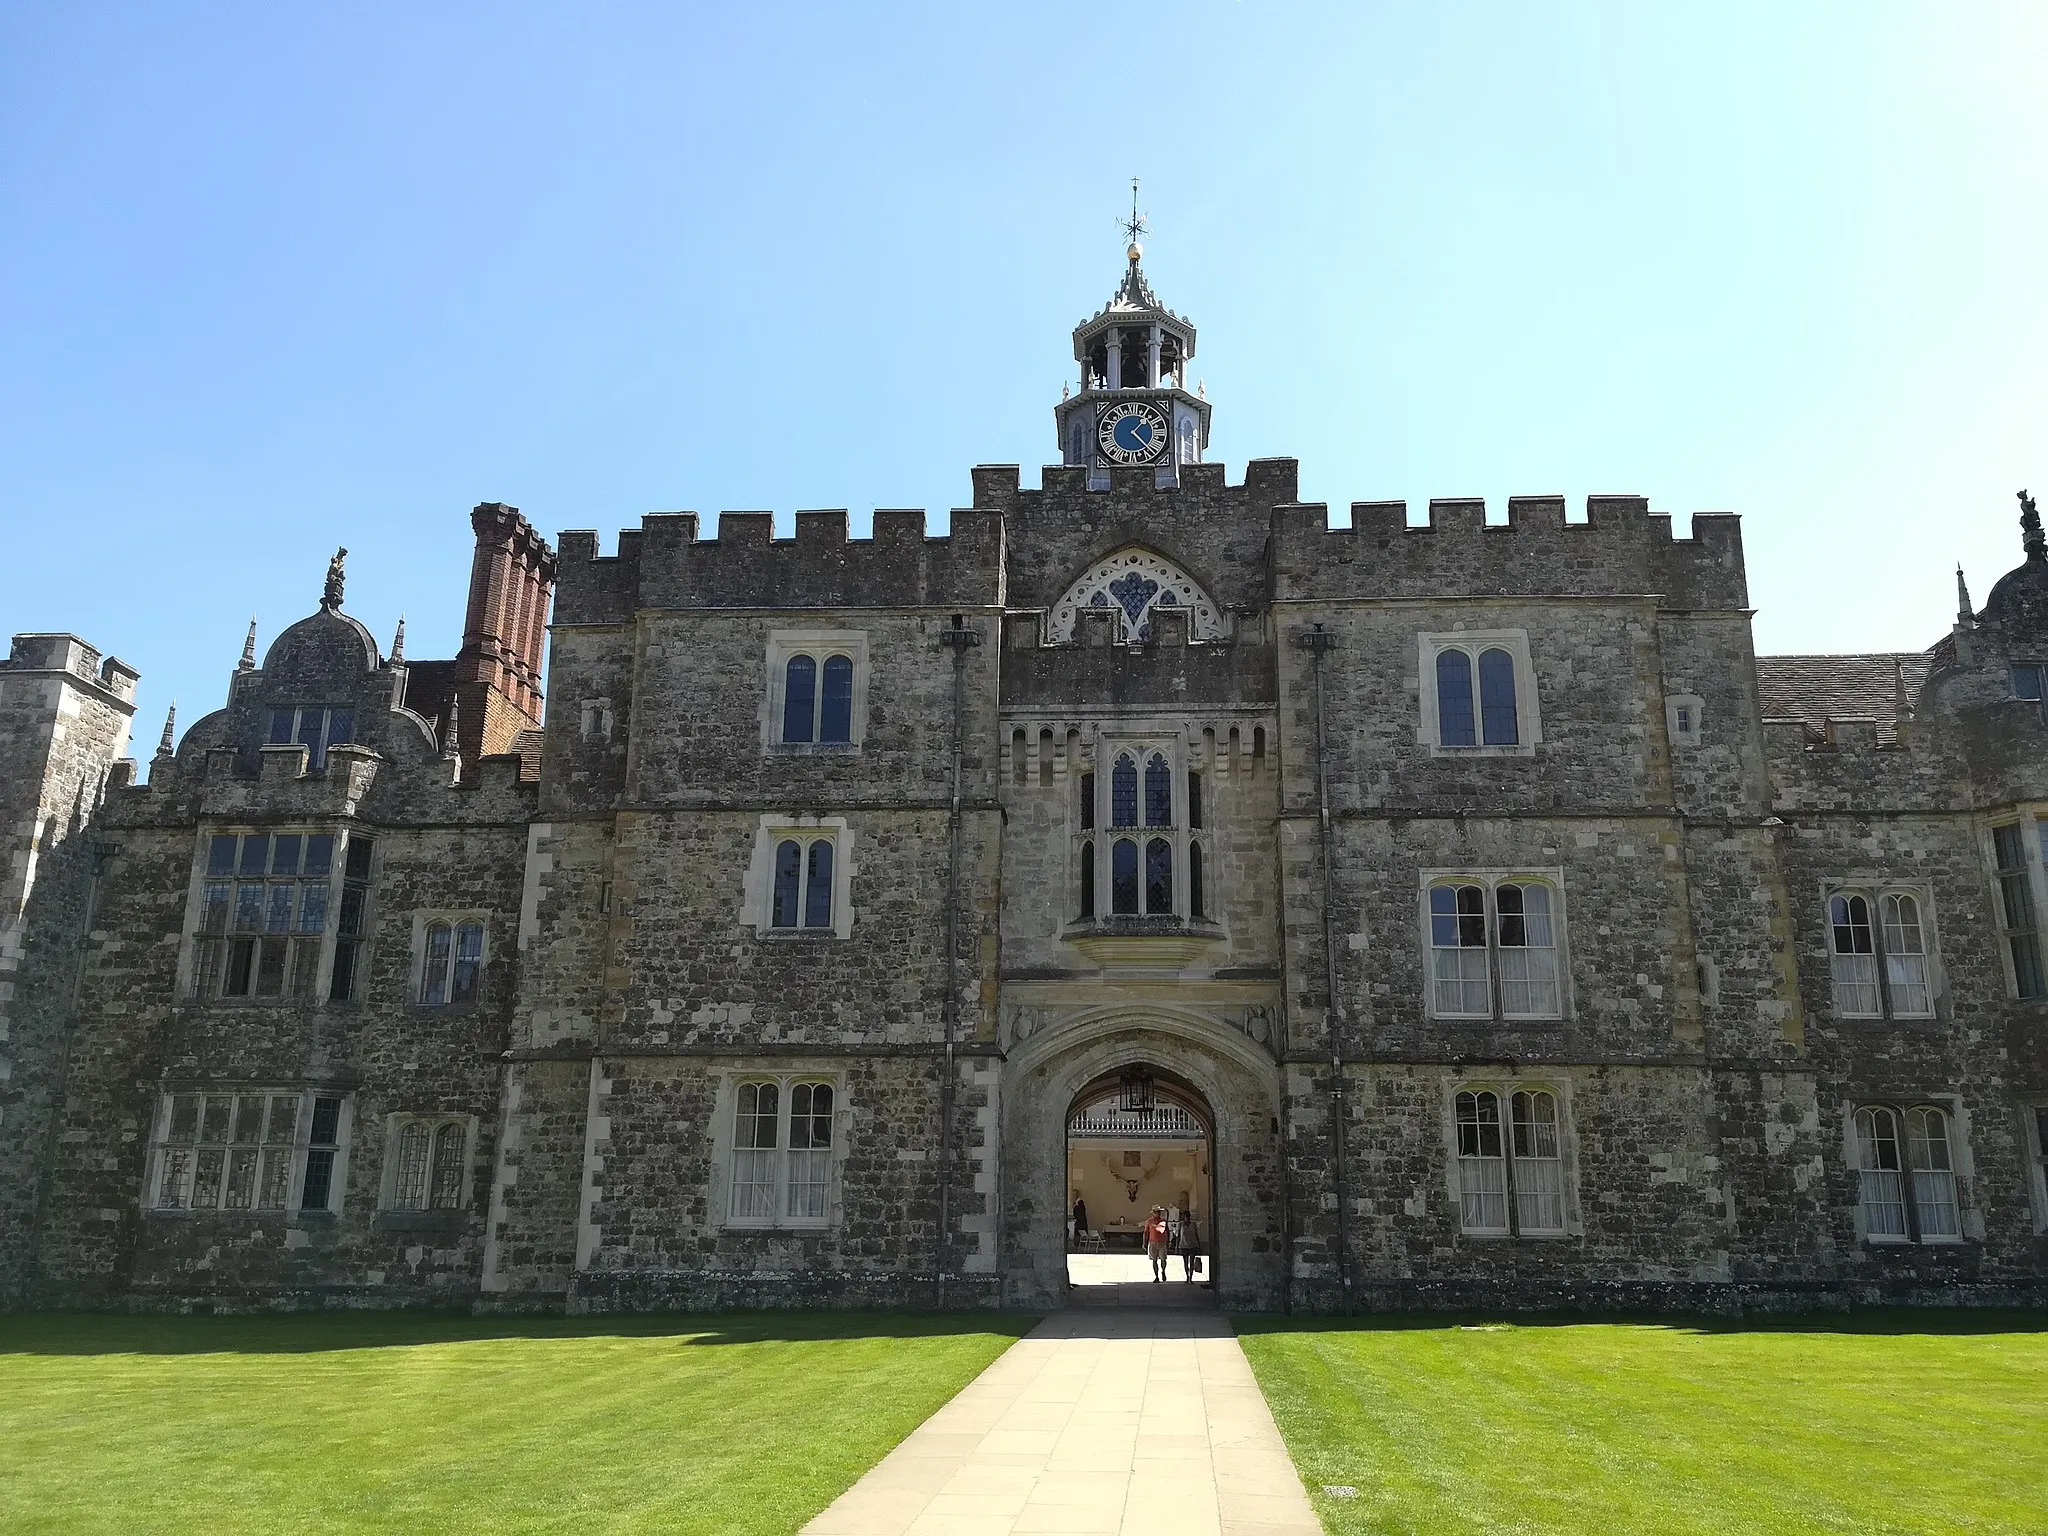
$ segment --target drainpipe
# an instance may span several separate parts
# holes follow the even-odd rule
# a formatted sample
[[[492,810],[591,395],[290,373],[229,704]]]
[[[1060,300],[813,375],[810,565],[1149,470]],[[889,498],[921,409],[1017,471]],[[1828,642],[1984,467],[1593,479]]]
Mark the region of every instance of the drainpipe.
[[[1343,1012],[1339,998],[1334,923],[1333,833],[1329,801],[1323,655],[1335,646],[1336,637],[1318,623],[1295,636],[1297,645],[1310,653],[1314,677],[1316,737],[1316,787],[1320,838],[1322,922],[1327,1006],[1327,1031],[1330,1049],[1332,1166],[1336,1200],[1336,1257],[1343,1311],[1352,1311],[1351,1279],[1348,1258],[1348,1220],[1345,1172],[1345,1129],[1346,1103],[1341,1026]]]
[[[944,1049],[940,1096],[941,1136],[939,1154],[938,1302],[942,1308],[951,1261],[951,1201],[953,1120],[958,1022],[958,978],[959,890],[961,854],[965,689],[965,663],[967,649],[980,643],[979,631],[965,625],[963,615],[953,614],[950,628],[941,631],[940,640],[954,655],[948,872],[946,891],[945,993],[942,1006]]]

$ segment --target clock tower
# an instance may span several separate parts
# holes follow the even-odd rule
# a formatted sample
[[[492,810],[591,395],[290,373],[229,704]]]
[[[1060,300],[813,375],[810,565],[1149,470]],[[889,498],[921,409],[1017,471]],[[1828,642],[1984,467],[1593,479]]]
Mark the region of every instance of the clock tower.
[[[1189,321],[1161,305],[1142,272],[1141,221],[1134,214],[1124,279],[1108,304],[1073,331],[1075,360],[1081,365],[1081,391],[1063,399],[1055,413],[1064,465],[1089,468],[1092,484],[1113,466],[1154,466],[1163,485],[1176,482],[1180,464],[1200,462],[1209,437],[1210,403],[1189,388],[1188,366],[1195,349],[1196,331]]]

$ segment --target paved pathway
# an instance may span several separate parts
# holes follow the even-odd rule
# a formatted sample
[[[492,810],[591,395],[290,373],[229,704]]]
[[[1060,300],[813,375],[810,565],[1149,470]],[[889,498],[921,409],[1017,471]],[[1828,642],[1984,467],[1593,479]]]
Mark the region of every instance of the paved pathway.
[[[1230,1324],[1214,1313],[1106,1308],[1056,1313],[999,1359],[806,1528],[807,1536],[1172,1536],[1321,1536],[1321,1529]]]

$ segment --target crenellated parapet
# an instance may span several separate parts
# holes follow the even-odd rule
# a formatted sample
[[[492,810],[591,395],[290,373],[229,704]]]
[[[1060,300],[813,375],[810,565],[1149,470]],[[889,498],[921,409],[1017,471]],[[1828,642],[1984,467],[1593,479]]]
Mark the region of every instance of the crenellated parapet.
[[[1277,507],[1272,518],[1272,564],[1275,601],[1308,601],[1390,597],[1659,595],[1667,608],[1739,612],[1748,602],[1739,520],[1734,514],[1696,513],[1690,538],[1673,538],[1670,515],[1651,512],[1640,496],[1589,496],[1584,523],[1567,522],[1564,497],[1511,497],[1505,525],[1488,526],[1482,499],[1432,499],[1427,526],[1409,526],[1405,501],[1353,503],[1350,527],[1331,527],[1325,505],[1299,504]]]
[[[851,538],[845,510],[798,512],[792,538],[775,538],[771,512],[721,512],[715,538],[700,538],[695,513],[649,514],[638,529],[622,532],[616,555],[601,557],[592,531],[571,531],[561,534],[557,622],[563,625],[622,624],[640,609],[981,608],[1002,602],[1003,518],[994,512],[954,510],[949,535],[928,536],[923,510],[877,510],[870,538]]]

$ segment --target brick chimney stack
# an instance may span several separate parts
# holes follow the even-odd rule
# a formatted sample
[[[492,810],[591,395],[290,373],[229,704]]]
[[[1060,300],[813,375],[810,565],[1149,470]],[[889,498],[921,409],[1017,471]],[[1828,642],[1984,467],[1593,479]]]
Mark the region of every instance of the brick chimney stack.
[[[547,618],[556,564],[555,553],[514,506],[483,502],[472,511],[472,524],[476,538],[463,639],[453,667],[454,695],[461,702],[458,714],[459,748],[464,761],[509,751],[519,732],[540,726],[543,717],[542,672]]]

